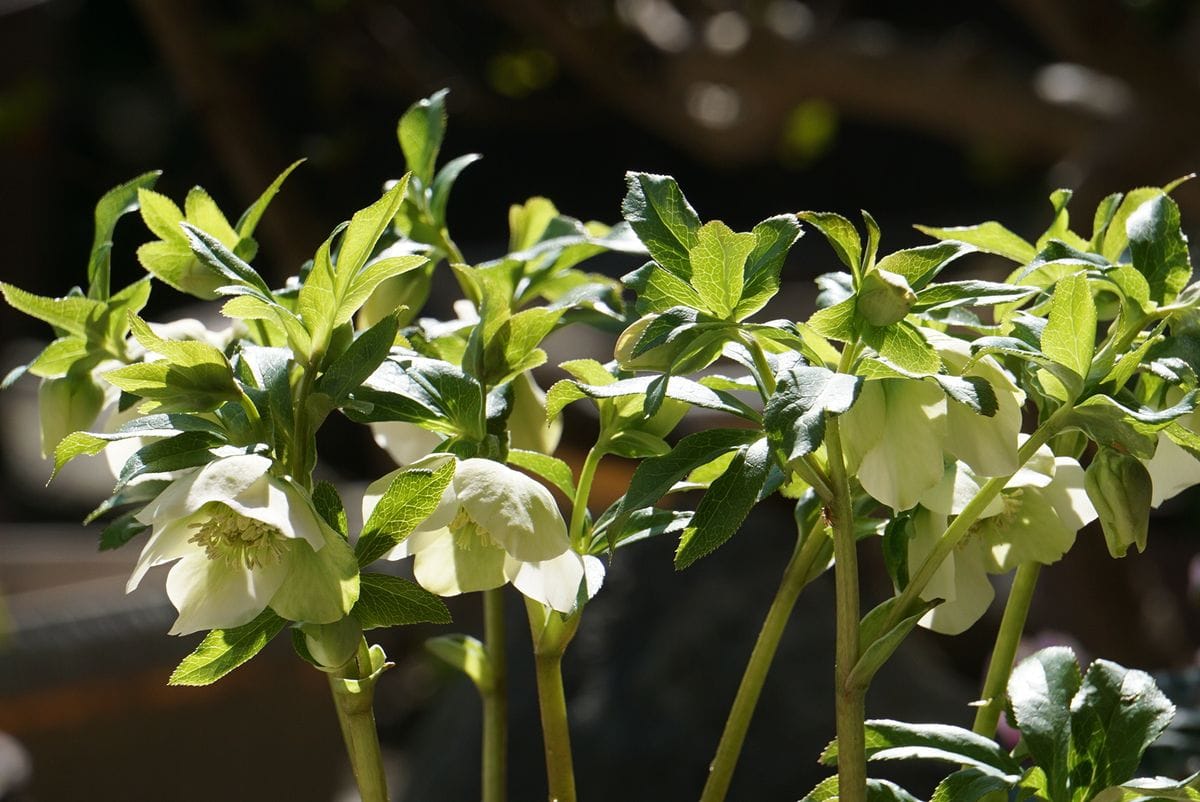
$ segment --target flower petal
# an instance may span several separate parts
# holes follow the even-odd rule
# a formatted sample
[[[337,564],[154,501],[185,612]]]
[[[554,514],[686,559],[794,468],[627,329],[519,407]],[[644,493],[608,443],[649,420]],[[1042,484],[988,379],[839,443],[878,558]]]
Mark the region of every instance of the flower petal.
[[[171,569],[166,582],[167,594],[180,613],[169,634],[183,635],[206,629],[228,629],[248,623],[266,608],[268,601],[283,582],[288,571],[281,562],[252,571],[243,567],[232,567],[222,561],[208,559],[202,551],[197,550],[188,554]]]
[[[885,411],[882,421],[883,435],[873,447],[863,455],[858,471],[858,477],[864,489],[873,497],[897,510],[906,510],[916,505],[922,495],[941,480],[944,474],[943,447],[945,436],[946,399],[941,389],[934,384],[910,379],[880,379],[886,400]]]
[[[974,537],[968,537],[942,562],[921,594],[921,598],[928,600],[943,599],[942,604],[925,614],[918,623],[922,627],[945,634],[959,634],[971,626],[986,612],[994,597],[994,590],[986,573],[979,542]],[[947,517],[920,508],[913,517],[913,536],[909,541],[909,570],[915,569],[933,550],[946,526]]]
[[[135,567],[126,585],[126,593],[133,592],[150,568],[182,557],[198,549],[196,545],[188,543],[195,532],[190,526],[191,518],[182,518],[167,521],[152,532],[151,536],[143,548]]]
[[[414,555],[443,538],[452,539],[453,536],[448,528],[444,526],[436,529],[428,529],[418,528],[397,545],[383,555],[382,559],[393,561],[407,558]]]
[[[1051,503],[1063,524],[1068,528],[1077,531],[1098,517],[1098,513],[1087,494],[1085,486],[1085,471],[1075,459],[1068,457],[1056,457],[1054,479],[1047,487],[1041,490],[1041,495]]]
[[[1200,482],[1200,461],[1191,455],[1188,451],[1174,443],[1168,436],[1160,432],[1158,436],[1157,446],[1154,455],[1146,464],[1152,480],[1152,495],[1151,506],[1157,508],[1165,501]]]
[[[403,467],[427,455],[443,441],[444,437],[411,423],[396,421],[388,421],[369,424],[375,443],[386,451],[395,463]]]
[[[218,459],[176,480],[145,507],[136,517],[144,523],[151,523],[157,520],[183,517],[198,511],[204,504],[214,501],[225,501],[239,496],[256,483],[264,479],[272,461],[264,456],[243,454]]]
[[[919,505],[932,511],[945,515],[958,515],[979,492],[981,484],[968,466],[962,462],[947,463],[945,474],[941,481],[922,495]],[[1003,504],[1000,498],[994,498],[979,516],[986,517],[998,514],[1003,511]]]
[[[253,484],[237,496],[221,501],[242,516],[254,519],[273,527],[289,538],[298,538],[307,541],[314,551],[321,549],[327,543],[322,531],[323,524],[308,497],[289,481],[267,476],[263,482]]]
[[[516,560],[524,562],[545,561],[563,554],[570,546],[565,522],[551,493],[537,481],[498,462],[473,458],[459,462],[452,482],[460,503],[470,517]]]
[[[568,613],[575,608],[581,584],[585,578],[585,565],[582,557],[569,549],[557,557],[541,562],[521,562],[510,557],[505,560],[505,575],[518,590],[528,597],[549,606],[559,612]]]
[[[1059,560],[1075,542],[1076,530],[1065,524],[1045,494],[1045,489],[1025,488],[1011,492],[1007,502],[1008,510],[1002,515],[982,520],[978,525],[978,534],[985,544],[987,569],[993,573],[1005,573],[1028,561],[1050,564]]]
[[[503,549],[477,543],[468,549],[460,549],[455,545],[453,536],[438,539],[415,554],[413,568],[416,581],[429,591],[442,596],[451,596],[466,592],[491,589],[502,586],[507,580],[504,573],[505,553]]]
[[[848,470],[852,473],[858,470],[864,455],[877,445],[882,438],[885,430],[886,398],[881,381],[864,381],[858,397],[850,409],[839,417],[843,448]]]
[[[359,595],[359,572],[356,558],[348,543],[322,521],[319,529],[325,543],[319,551],[314,551],[307,543],[297,542],[290,543],[281,562],[286,568],[286,580],[269,601],[270,606],[281,616],[289,620],[320,624],[332,623],[339,620],[349,613]]]

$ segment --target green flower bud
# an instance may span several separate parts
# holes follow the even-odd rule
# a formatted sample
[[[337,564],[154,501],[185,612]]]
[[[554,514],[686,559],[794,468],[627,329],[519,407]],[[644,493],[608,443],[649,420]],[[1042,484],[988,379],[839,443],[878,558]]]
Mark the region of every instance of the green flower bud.
[[[62,439],[73,432],[90,428],[103,407],[104,401],[104,392],[89,373],[78,373],[72,372],[61,378],[43,379],[39,389],[39,408],[41,427],[41,445],[43,456],[49,456]]]
[[[1143,552],[1147,542],[1152,485],[1150,474],[1140,460],[1107,447],[1101,447],[1086,471],[1085,486],[1089,497],[1097,510],[1109,551],[1114,558],[1123,557],[1131,544],[1136,545],[1138,552]]]
[[[886,270],[877,269],[864,276],[857,296],[856,309],[873,326],[886,326],[902,320],[915,304],[917,297],[903,276]]]
[[[330,668],[337,668],[347,663],[354,657],[362,636],[362,629],[353,617],[345,617],[339,621],[328,624],[304,624],[299,627],[304,636],[306,647],[311,657],[323,666]]]

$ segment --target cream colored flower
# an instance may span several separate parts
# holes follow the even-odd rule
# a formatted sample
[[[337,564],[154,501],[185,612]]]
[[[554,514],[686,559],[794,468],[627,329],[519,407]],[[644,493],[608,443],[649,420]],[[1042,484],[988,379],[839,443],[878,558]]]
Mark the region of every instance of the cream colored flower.
[[[179,614],[170,632],[180,635],[207,629],[227,629],[248,623],[269,606],[284,619],[314,623],[332,623],[347,615],[358,596],[357,562],[348,544],[320,518],[306,494],[289,480],[271,475],[272,460],[262,456],[241,454],[221,458],[181,475],[139,513],[136,518],[153,529],[126,587],[128,593],[136,588],[151,567],[178,560],[167,575],[167,593]]]
[[[457,461],[454,475],[435,511],[402,542],[384,556],[391,561],[414,556],[414,576],[425,589],[443,596],[496,588],[508,582],[529,597],[564,613],[574,609],[581,586],[586,582],[589,597],[597,591],[603,577],[603,564],[593,557],[583,557],[571,549],[566,526],[551,493],[537,481],[496,461],[475,458]],[[369,485],[363,500],[363,518],[367,521],[398,470]],[[439,461],[447,458],[436,456],[429,459]]]

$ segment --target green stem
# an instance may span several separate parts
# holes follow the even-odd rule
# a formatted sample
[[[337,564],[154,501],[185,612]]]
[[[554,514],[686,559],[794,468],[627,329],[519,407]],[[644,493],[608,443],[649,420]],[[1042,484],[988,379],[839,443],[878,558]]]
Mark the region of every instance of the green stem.
[[[507,796],[507,710],[508,704],[507,693],[505,625],[503,587],[483,592],[485,641],[491,672],[491,683],[487,689],[481,689],[483,709],[482,760],[481,768],[482,802],[504,802]]]
[[[842,451],[839,421],[835,415],[827,415],[825,442],[835,501],[829,510],[834,538],[836,617],[835,684],[836,728],[838,744],[839,802],[866,802],[865,712],[865,689],[850,680],[852,672],[860,657],[860,607],[857,559],[857,543],[855,535],[851,492]]]
[[[316,370],[315,363],[308,365],[301,365],[301,375],[294,394],[294,413],[291,451],[289,455],[288,469],[294,480],[311,490],[311,476],[307,468],[308,458],[308,447],[313,435],[310,431],[307,401],[312,389]]]
[[[569,530],[570,541],[574,549],[580,550],[591,487],[600,461],[606,453],[607,439],[603,431],[597,442],[589,451],[582,466],[575,494],[572,503],[572,511]]]
[[[372,706],[375,680],[371,678],[372,672],[371,661],[365,640],[362,640],[356,656],[341,673],[328,675],[336,711],[354,776],[363,802],[388,802],[388,793]]]
[[[561,663],[566,648],[578,628],[580,617],[578,611],[565,618],[535,601],[526,599],[533,639],[537,686],[546,765],[549,802],[576,802],[576,792],[565,694],[562,680]]]
[[[780,586],[772,602],[746,667],[715,754],[700,802],[721,802],[725,799],[753,714],[785,628],[801,591],[814,577],[816,565],[825,542],[824,521],[818,518],[817,525],[805,536],[802,532],[797,538],[796,546],[784,572]]]
[[[977,710],[973,726],[974,733],[994,738],[1004,705],[1006,689],[1037,583],[1041,567],[1040,563],[1030,561],[1022,564],[1017,568],[991,658],[982,693],[982,704]]]
[[[756,378],[764,401],[775,392],[776,386],[774,375],[764,351],[757,339],[753,335],[742,332],[741,340],[751,353],[756,369]]]
[[[948,526],[934,548],[911,577],[909,582],[888,615],[881,632],[887,632],[910,614],[919,596],[938,569],[1012,477],[1012,475],[988,479],[981,487],[979,491]],[[1018,465],[1023,466],[1041,446],[1060,430],[1074,407],[1068,404],[1061,407],[1046,420],[1025,442],[1018,451]]]

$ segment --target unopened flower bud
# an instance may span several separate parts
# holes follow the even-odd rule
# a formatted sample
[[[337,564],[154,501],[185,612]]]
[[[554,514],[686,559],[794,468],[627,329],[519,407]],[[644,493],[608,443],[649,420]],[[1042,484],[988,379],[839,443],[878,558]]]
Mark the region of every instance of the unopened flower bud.
[[[1139,552],[1143,551],[1147,541],[1152,485],[1150,474],[1140,460],[1107,447],[1101,447],[1086,471],[1085,486],[1089,497],[1097,510],[1109,551],[1114,558],[1123,557],[1131,544],[1136,545]]]
[[[917,297],[903,276],[886,270],[877,269],[868,273],[863,277],[856,301],[856,310],[873,326],[886,326],[902,320],[915,304]]]

